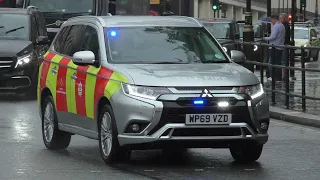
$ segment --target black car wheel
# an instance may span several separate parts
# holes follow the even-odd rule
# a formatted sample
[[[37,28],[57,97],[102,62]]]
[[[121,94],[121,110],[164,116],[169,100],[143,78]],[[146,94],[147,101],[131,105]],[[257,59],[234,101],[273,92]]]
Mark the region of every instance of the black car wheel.
[[[262,144],[258,144],[255,142],[245,142],[247,143],[235,145],[230,147],[230,151],[232,156],[237,162],[244,163],[249,163],[258,160],[260,157],[263,149],[263,145]]]

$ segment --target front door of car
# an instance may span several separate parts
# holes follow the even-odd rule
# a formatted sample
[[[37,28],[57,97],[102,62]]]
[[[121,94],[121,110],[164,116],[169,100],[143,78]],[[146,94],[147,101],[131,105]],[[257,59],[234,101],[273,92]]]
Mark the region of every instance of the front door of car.
[[[77,104],[77,110],[78,114],[86,118],[83,118],[83,122],[81,123],[81,127],[91,132],[97,132],[97,128],[95,118],[95,87],[98,73],[100,69],[99,63],[100,59],[100,51],[98,33],[95,27],[91,26],[87,26],[85,31],[82,37],[82,42],[80,45],[80,51],[90,51],[94,53],[95,57],[96,65],[78,65],[77,70],[76,77],[75,94],[76,98],[73,99],[75,104]]]
[[[99,49],[99,44],[97,32],[94,27],[90,26],[82,25],[72,25],[69,35],[66,42],[65,50],[65,54],[70,57],[71,61],[68,65],[67,79],[70,92],[68,99],[70,107],[68,110],[69,114],[73,114],[73,118],[69,118],[68,123],[74,127],[76,127],[81,130],[80,134],[91,137],[96,131],[96,121],[93,120],[95,115],[94,97],[95,89],[96,75],[100,69],[98,66],[94,66],[88,65],[78,64],[72,60],[72,56],[77,52],[82,51],[92,51],[95,55],[97,62],[99,61],[100,55]]]

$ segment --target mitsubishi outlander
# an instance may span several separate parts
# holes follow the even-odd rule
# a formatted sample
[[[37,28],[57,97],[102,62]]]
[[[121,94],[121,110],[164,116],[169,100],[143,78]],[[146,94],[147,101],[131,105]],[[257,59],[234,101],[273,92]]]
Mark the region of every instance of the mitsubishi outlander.
[[[75,134],[98,140],[102,158],[107,164],[130,156],[131,150],[140,149],[169,149],[173,151],[189,148],[228,148],[236,161],[243,162],[251,162],[258,159],[268,138],[269,116],[269,102],[258,79],[252,72],[237,64],[245,61],[244,53],[232,50],[230,58],[211,33],[206,30],[197,20],[189,17],[171,16],[107,16],[103,17],[89,16],[70,18],[62,27],[42,61],[39,69],[38,100],[42,123],[43,140],[46,147],[50,149],[63,149],[69,146],[71,136]]]

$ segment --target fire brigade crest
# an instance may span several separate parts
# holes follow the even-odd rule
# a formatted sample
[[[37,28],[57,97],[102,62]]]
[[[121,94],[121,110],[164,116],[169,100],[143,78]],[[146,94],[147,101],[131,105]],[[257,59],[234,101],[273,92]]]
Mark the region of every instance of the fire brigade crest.
[[[78,96],[82,97],[80,96],[82,96],[82,91],[83,91],[82,87],[82,83],[80,82],[79,81],[78,88]]]

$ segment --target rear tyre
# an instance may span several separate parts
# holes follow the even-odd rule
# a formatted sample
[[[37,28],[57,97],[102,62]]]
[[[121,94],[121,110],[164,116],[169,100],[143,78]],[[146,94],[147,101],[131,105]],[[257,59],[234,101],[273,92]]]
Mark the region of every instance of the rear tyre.
[[[246,142],[245,144],[239,145],[235,145],[230,147],[230,151],[232,156],[235,160],[236,162],[243,163],[249,163],[258,160],[260,157],[263,149],[263,145],[262,144],[258,144],[254,142]]]
[[[99,147],[101,156],[103,160],[106,164],[110,164],[123,160],[128,160],[130,157],[131,151],[128,149],[124,148],[119,145],[118,139],[118,135],[116,123],[113,111],[110,105],[104,105],[100,111],[98,122],[99,142]]]
[[[70,143],[71,139],[71,134],[63,131],[58,130],[58,123],[56,111],[54,104],[53,98],[51,96],[47,96],[49,97],[46,97],[42,106],[42,135],[45,146],[49,149],[52,150],[64,149],[68,147]]]

